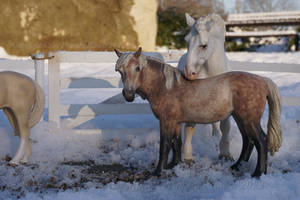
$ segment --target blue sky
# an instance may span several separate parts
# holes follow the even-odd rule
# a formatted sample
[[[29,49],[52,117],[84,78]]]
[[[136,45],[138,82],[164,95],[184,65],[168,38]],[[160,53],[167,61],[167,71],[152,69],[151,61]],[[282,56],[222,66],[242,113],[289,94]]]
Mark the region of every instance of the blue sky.
[[[225,10],[228,12],[232,12],[233,9],[235,5],[235,1],[237,0],[223,0],[225,6]],[[300,10],[300,0],[292,0],[294,1],[296,5],[295,10]]]

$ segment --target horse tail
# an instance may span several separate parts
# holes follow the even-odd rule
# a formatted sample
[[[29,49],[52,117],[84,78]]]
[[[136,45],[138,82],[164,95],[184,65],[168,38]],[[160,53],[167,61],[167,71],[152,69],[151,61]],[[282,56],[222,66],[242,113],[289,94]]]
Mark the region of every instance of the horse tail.
[[[269,93],[267,97],[269,108],[269,118],[267,126],[268,132],[268,149],[272,156],[274,153],[278,151],[282,144],[282,133],[280,124],[281,104],[281,100],[279,90],[275,83],[270,79],[267,79],[267,81]]]
[[[45,96],[43,90],[37,82],[33,81],[34,82],[35,90],[35,101],[33,106],[31,110],[29,122],[29,127],[31,128],[39,122],[43,114],[45,105]]]

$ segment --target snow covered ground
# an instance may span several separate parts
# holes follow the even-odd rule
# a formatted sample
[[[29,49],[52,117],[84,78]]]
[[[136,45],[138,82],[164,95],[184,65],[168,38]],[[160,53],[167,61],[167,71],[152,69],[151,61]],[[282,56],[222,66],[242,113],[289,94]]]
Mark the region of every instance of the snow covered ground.
[[[158,160],[159,140],[159,134],[158,121],[151,115],[106,115],[100,116],[85,123],[81,127],[96,129],[95,133],[83,133],[69,129],[58,129],[51,123],[41,122],[31,130],[31,134],[33,153],[28,166],[8,167],[7,160],[15,154],[19,140],[14,134],[4,114],[0,112],[0,199],[85,199],[175,199],[276,199],[300,199],[300,107],[283,107],[281,122],[283,133],[283,144],[279,152],[273,157],[269,157],[268,166],[268,174],[256,179],[250,176],[256,164],[256,152],[254,152],[249,163],[244,163],[240,173],[233,174],[227,169],[234,163],[230,161],[218,160],[218,150],[217,146],[220,138],[211,136],[211,127],[207,125],[198,125],[193,141],[195,164],[190,167],[183,163],[171,170],[166,170],[160,178],[149,176],[149,172],[153,171]],[[98,103],[119,92],[121,89],[94,89],[79,89],[63,90],[61,94],[62,103]],[[230,59],[239,61],[285,63],[300,64],[300,52],[294,53],[227,53]],[[112,65],[98,66],[94,64],[67,64],[62,65],[62,77],[85,77],[118,76]],[[278,85],[282,94],[292,96],[300,96],[300,74],[282,73],[258,72],[258,74],[272,78]],[[241,136],[234,121],[232,119],[231,142],[230,150],[236,160],[241,150]],[[34,70],[14,69],[33,77]],[[145,128],[138,133],[132,133],[125,131],[131,128]],[[268,116],[265,112],[262,122],[263,128],[266,128]],[[0,51],[0,58],[9,57]],[[13,56],[9,59],[18,59]],[[63,119],[64,124],[68,119]]]

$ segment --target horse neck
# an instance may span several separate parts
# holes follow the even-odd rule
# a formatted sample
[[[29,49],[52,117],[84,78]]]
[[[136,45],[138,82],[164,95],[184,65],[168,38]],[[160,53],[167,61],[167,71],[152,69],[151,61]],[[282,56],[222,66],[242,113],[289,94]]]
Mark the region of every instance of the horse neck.
[[[211,76],[222,73],[228,71],[228,61],[227,57],[225,53],[224,45],[224,41],[219,39],[215,39],[217,40],[214,40],[214,49],[211,51],[213,51],[211,55],[204,64],[207,65],[208,73],[209,76]]]
[[[147,67],[142,71],[143,75],[142,73],[143,78],[142,79],[142,83],[140,87],[139,86],[139,91],[143,93],[143,94],[150,102],[154,100],[159,94],[163,88],[161,87],[164,87],[163,69],[164,63],[161,63],[154,60],[148,60],[148,62]]]

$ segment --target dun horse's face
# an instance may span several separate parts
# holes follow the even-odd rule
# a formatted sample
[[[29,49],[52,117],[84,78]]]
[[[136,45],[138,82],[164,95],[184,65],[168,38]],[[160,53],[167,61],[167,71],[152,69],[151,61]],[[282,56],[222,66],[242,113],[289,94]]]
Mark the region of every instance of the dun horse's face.
[[[189,33],[185,38],[188,44],[187,60],[186,66],[184,69],[185,77],[191,80],[197,79],[200,72],[204,64],[208,59],[211,56],[213,48],[213,40],[211,36],[211,30],[213,21],[208,16],[199,18],[197,21],[192,18],[188,15],[190,18],[187,17],[187,21],[190,20],[194,21],[191,26],[191,21],[187,23],[192,27],[190,32]]]
[[[122,93],[127,102],[131,102],[135,99],[135,95],[136,91],[140,86],[141,78],[140,72],[141,72],[142,67],[140,64],[140,60],[139,58],[141,54],[141,48],[139,48],[136,52],[132,54],[122,53],[117,50],[115,50],[116,53],[119,58],[117,61],[115,69],[117,71],[121,74],[121,78],[123,83],[123,88]]]

